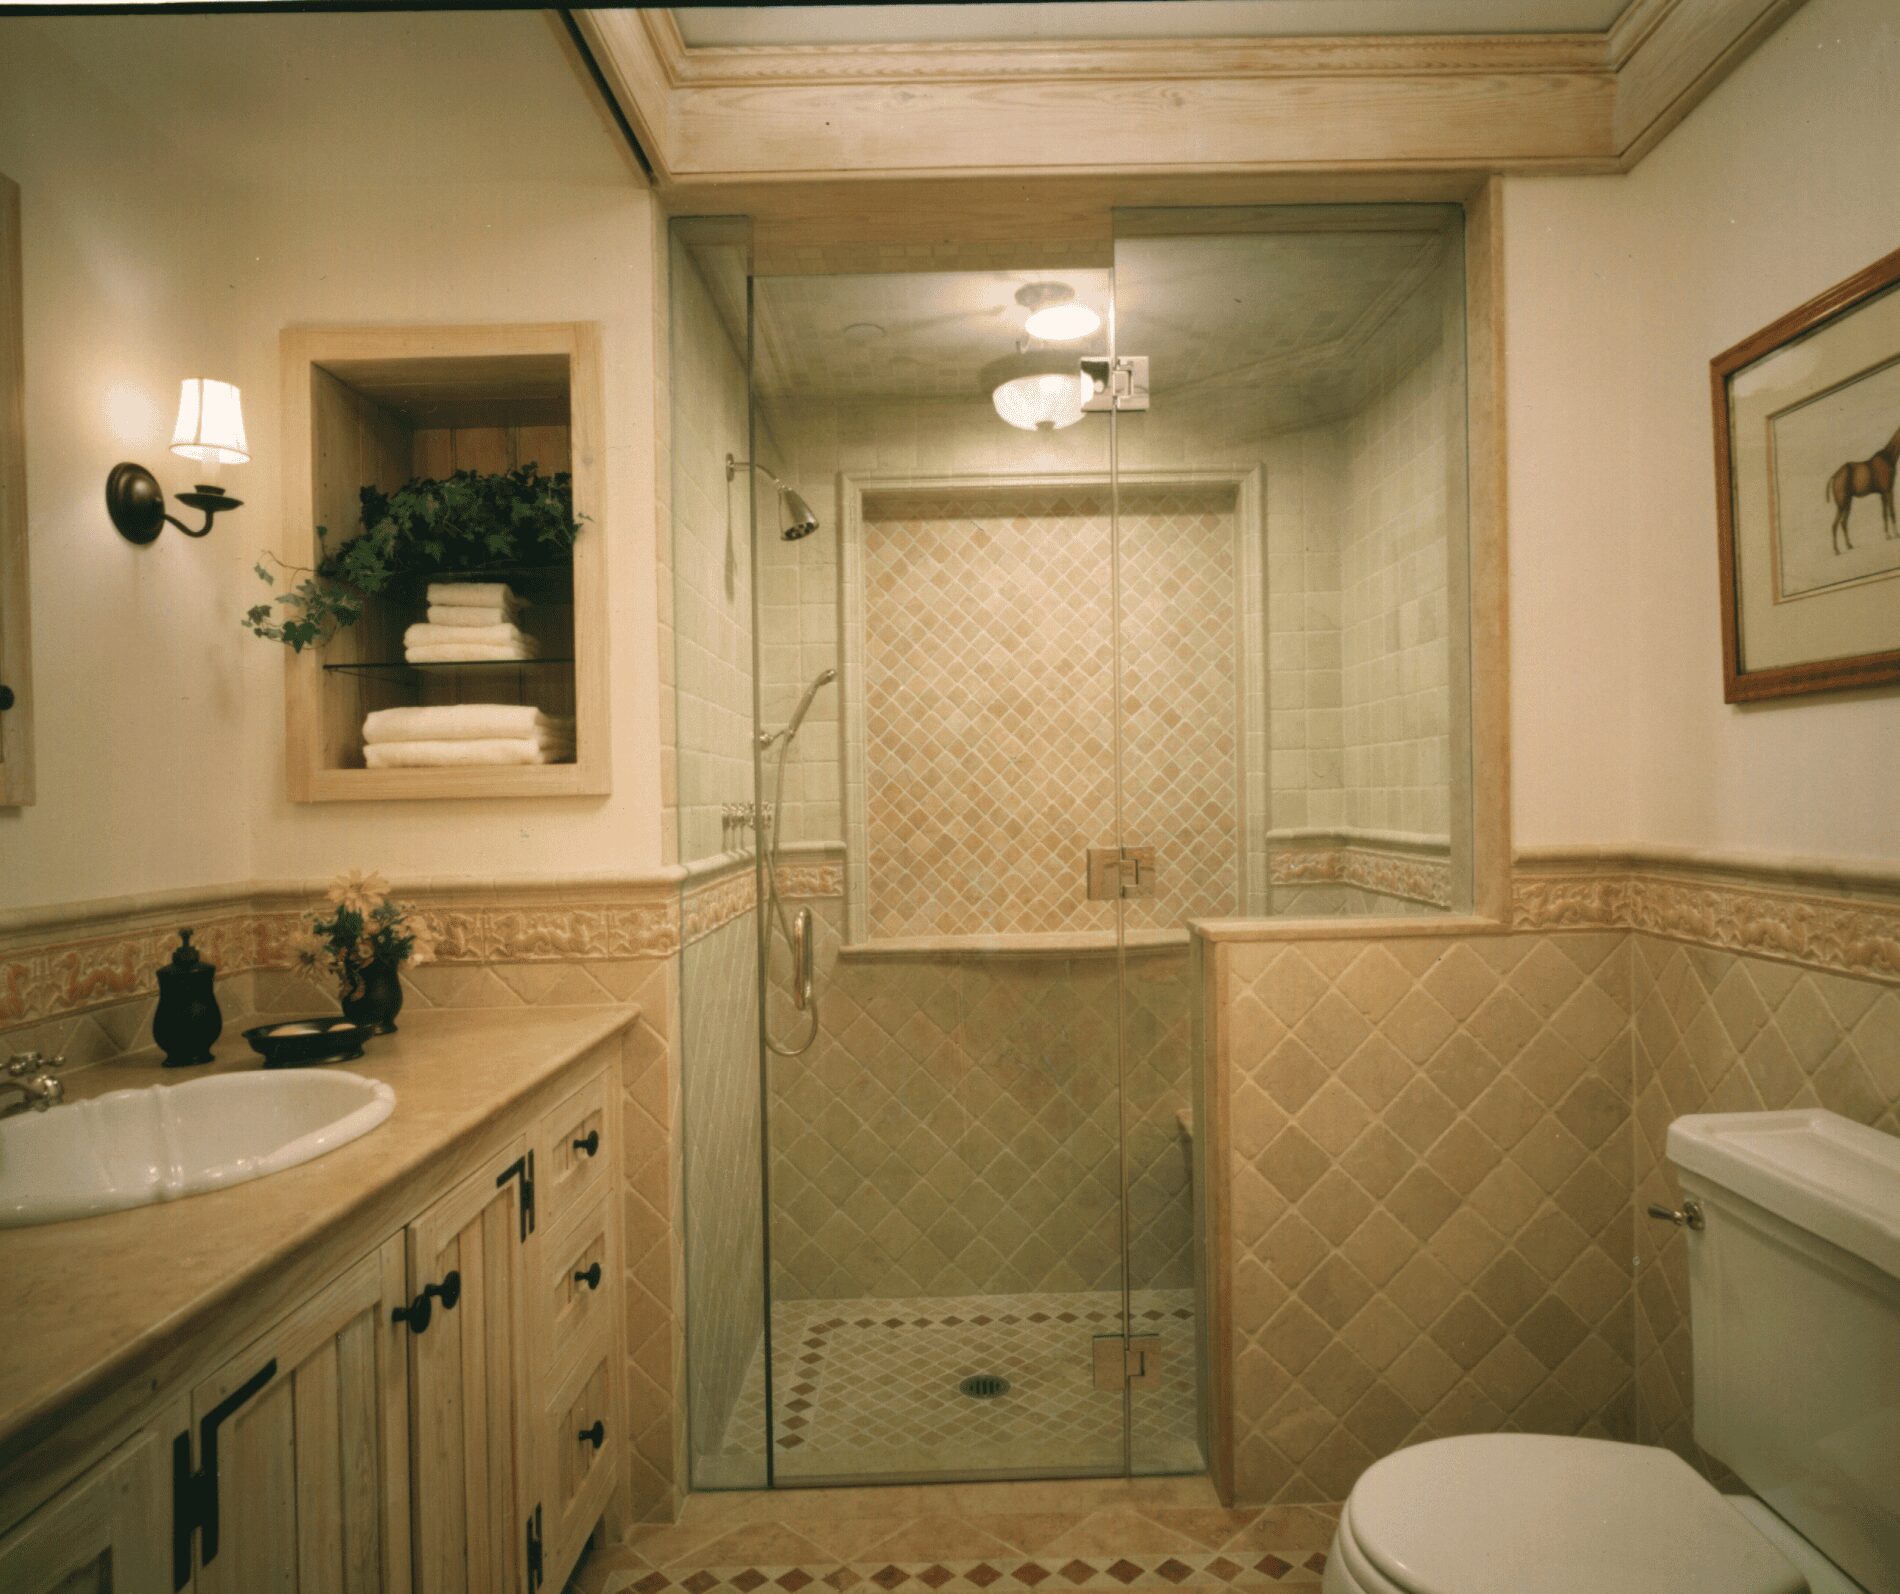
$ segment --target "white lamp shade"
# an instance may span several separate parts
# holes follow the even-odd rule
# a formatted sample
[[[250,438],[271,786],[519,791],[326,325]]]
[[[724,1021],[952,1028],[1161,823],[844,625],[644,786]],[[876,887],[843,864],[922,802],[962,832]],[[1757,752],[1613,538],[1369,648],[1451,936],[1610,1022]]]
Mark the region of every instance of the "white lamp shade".
[[[1020,354],[991,364],[984,372],[984,385],[989,388],[997,414],[1009,424],[1023,430],[1044,431],[1064,428],[1082,420],[1084,404],[1094,395],[1092,379],[1080,372],[1075,357],[1051,351]]]
[[[178,455],[211,464],[240,464],[250,461],[238,386],[211,379],[189,378],[182,382],[180,402],[171,448]]]

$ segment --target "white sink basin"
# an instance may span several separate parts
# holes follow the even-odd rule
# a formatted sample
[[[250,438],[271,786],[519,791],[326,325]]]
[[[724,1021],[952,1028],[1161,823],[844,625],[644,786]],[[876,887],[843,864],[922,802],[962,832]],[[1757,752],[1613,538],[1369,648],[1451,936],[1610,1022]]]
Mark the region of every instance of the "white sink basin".
[[[277,1173],[330,1152],[378,1127],[392,1113],[396,1097],[390,1086],[348,1072],[317,1069],[295,1072],[248,1072],[209,1077],[187,1083],[118,1092],[41,1111],[19,1112],[0,1120],[0,1228],[39,1224],[171,1200]]]

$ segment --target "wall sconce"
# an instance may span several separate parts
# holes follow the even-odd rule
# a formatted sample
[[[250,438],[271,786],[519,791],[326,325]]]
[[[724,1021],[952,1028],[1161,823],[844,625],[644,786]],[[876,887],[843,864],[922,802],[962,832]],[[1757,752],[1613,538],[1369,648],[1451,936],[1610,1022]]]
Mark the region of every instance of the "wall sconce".
[[[240,507],[241,502],[214,485],[198,484],[194,491],[177,495],[181,502],[204,513],[204,525],[194,531],[166,512],[164,496],[153,474],[141,465],[124,461],[112,469],[105,489],[111,522],[127,540],[143,546],[155,540],[167,522],[194,539],[207,535],[217,514]],[[241,464],[250,461],[242,414],[240,391],[235,385],[210,379],[188,378],[182,382],[180,404],[171,447],[177,455],[209,464]]]

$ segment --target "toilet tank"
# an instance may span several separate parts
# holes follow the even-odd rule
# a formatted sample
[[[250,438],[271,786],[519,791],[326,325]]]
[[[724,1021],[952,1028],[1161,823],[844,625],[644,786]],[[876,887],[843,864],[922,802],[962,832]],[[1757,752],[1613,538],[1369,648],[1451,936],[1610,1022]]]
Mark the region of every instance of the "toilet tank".
[[[1688,1232],[1695,1430],[1701,1446],[1732,1469],[1773,1510],[1872,1594],[1900,1594],[1900,1139],[1820,1110],[1687,1116],[1672,1123],[1666,1146],[1685,1195],[1701,1203],[1704,1227]]]

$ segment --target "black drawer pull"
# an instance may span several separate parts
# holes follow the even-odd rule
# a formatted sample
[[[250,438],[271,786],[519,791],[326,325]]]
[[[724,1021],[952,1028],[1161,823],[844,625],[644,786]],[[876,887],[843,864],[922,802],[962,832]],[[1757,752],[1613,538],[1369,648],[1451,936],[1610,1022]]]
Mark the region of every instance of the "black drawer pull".
[[[392,1310],[392,1321],[407,1324],[414,1336],[427,1332],[432,1316],[432,1300],[439,1300],[444,1311],[454,1310],[459,1301],[461,1285],[459,1270],[452,1270],[440,1284],[430,1284],[407,1306],[397,1307]]]
[[[592,1291],[597,1290],[601,1282],[602,1270],[600,1262],[595,1260],[588,1268],[574,1272],[574,1277],[576,1281],[583,1283]]]
[[[10,710],[15,706],[16,698],[14,690],[9,686],[0,683],[0,711]]]
[[[597,1419],[590,1428],[581,1429],[578,1434],[579,1440],[590,1443],[594,1450],[598,1451],[604,1442],[605,1433],[603,1420]]]
[[[580,1151],[590,1158],[594,1157],[598,1153],[600,1139],[598,1130],[590,1130],[585,1136],[572,1141],[573,1148]]]

